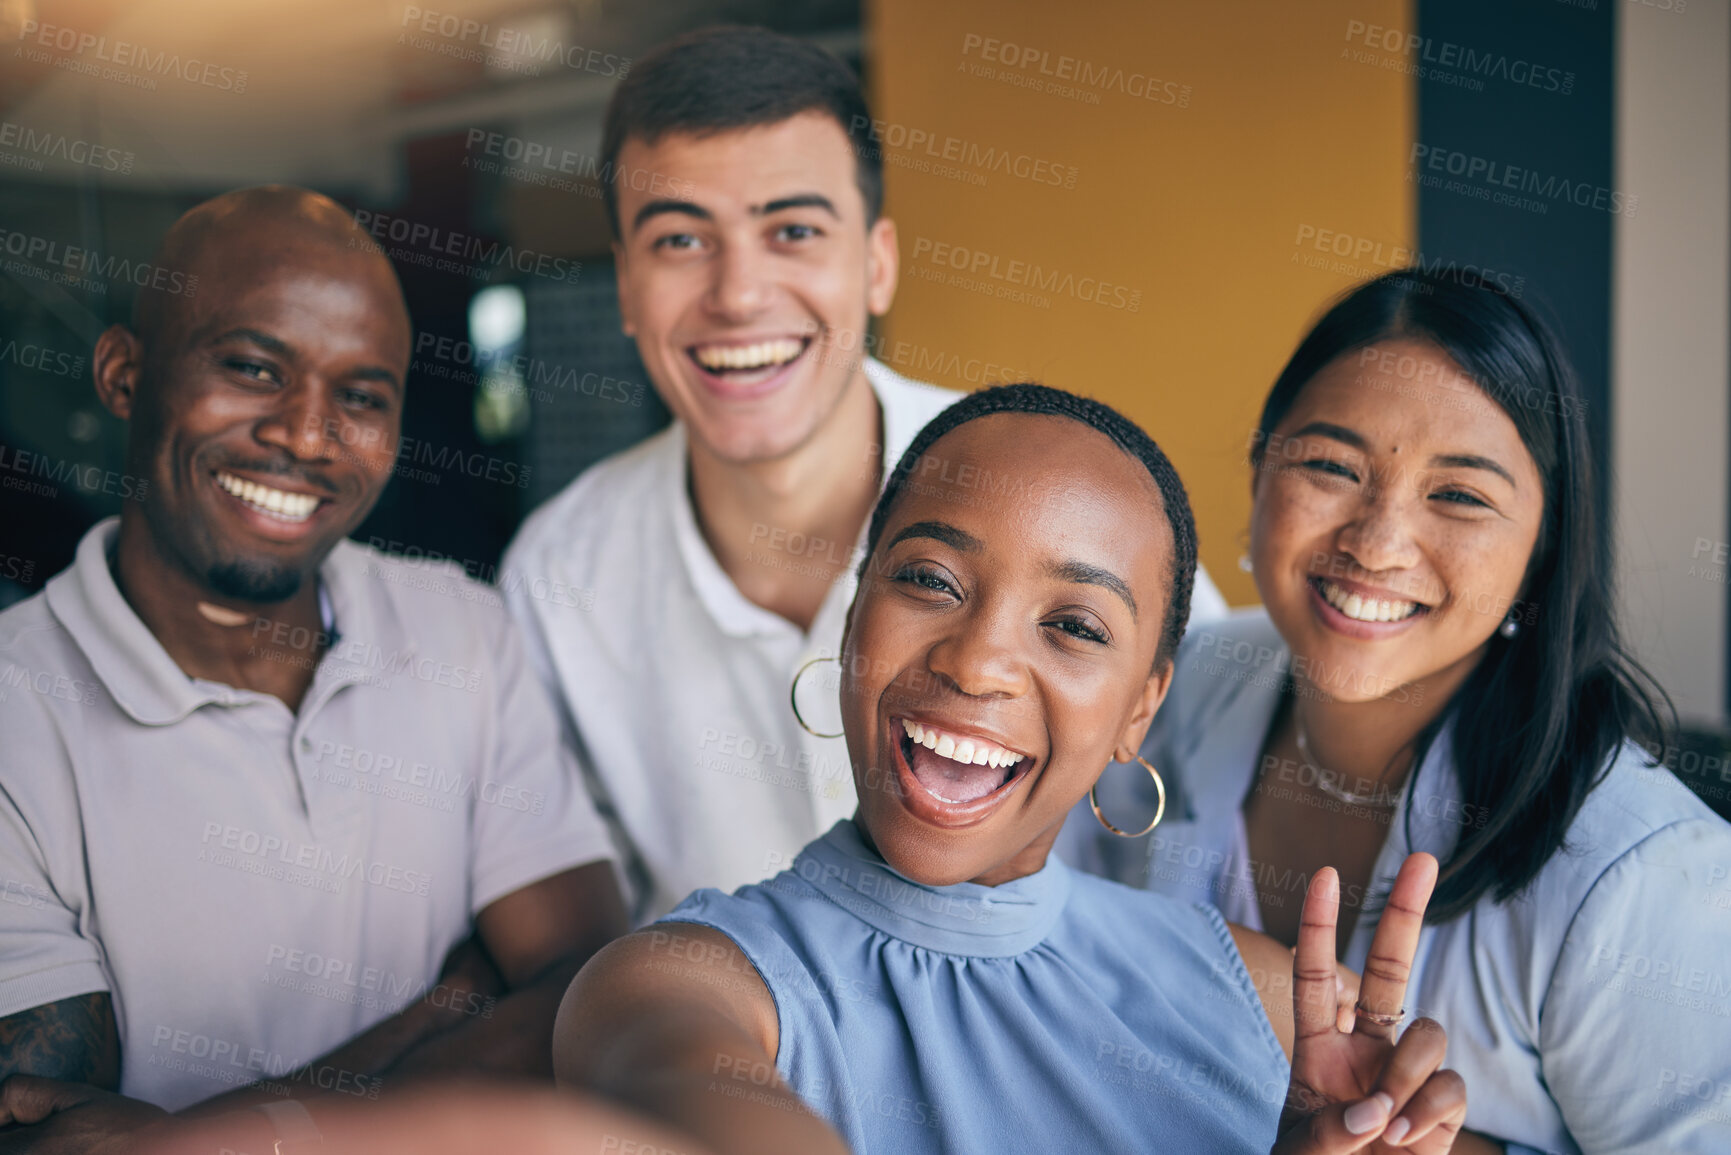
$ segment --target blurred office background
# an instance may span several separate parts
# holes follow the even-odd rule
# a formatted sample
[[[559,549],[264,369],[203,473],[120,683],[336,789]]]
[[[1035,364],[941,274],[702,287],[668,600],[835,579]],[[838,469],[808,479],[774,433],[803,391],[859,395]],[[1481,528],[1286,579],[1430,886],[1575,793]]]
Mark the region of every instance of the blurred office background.
[[[1731,0],[1228,0],[1207,4],[1098,0],[1078,5],[957,0],[0,0],[0,602],[30,593],[66,564],[83,529],[118,508],[123,431],[93,398],[88,351],[104,326],[128,317],[136,279],[166,227],[189,205],[234,186],[285,181],[324,190],[389,232],[418,333],[400,473],[358,538],[449,556],[486,579],[519,520],[590,462],[655,430],[667,419],[619,325],[598,175],[600,111],[629,62],[666,37],[714,22],[760,23],[826,45],[864,73],[886,155],[887,209],[899,225],[904,273],[895,306],[872,342],[902,372],[958,388],[1029,377],[1103,397],[1145,423],[1185,474],[1200,519],[1204,559],[1235,605],[1256,600],[1237,562],[1249,508],[1246,440],[1267,387],[1309,320],[1350,284],[1410,261],[1492,280],[1534,304],[1561,329],[1583,380],[1630,636],[1694,730],[1680,773],[1724,810],[1731,805],[1731,770],[1721,771],[1731,686],[1727,625],[1731,415]]]

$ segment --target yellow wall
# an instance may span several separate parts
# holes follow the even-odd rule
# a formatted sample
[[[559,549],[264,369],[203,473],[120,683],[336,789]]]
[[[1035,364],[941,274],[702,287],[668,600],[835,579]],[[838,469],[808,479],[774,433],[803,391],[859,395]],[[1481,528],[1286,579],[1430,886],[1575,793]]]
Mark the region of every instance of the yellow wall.
[[[887,208],[900,230],[903,271],[895,308],[883,326],[880,353],[905,372],[963,389],[1019,375],[1099,397],[1145,425],[1172,457],[1189,487],[1201,531],[1203,559],[1234,605],[1255,602],[1254,585],[1236,566],[1249,508],[1245,447],[1263,396],[1307,324],[1337,292],[1399,260],[1415,235],[1415,198],[1404,174],[1415,104],[1397,54],[1352,55],[1348,22],[1412,30],[1409,0],[1154,3],[1150,0],[992,3],[984,0],[869,0],[867,78],[886,158]],[[1055,93],[1005,81],[1002,76],[1068,87]],[[1002,64],[1012,42],[1017,67]]]

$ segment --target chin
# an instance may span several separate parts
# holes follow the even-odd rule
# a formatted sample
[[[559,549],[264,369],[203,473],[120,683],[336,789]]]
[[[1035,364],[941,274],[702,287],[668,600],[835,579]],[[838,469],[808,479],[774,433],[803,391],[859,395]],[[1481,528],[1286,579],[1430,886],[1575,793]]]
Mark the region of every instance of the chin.
[[[943,845],[957,840],[978,841],[982,836],[976,831],[959,834],[947,834],[933,830],[900,811],[893,803],[887,803],[874,813],[862,809],[857,819],[866,836],[889,867],[908,879],[927,886],[939,887],[968,882],[1002,865],[1002,861],[990,861],[985,847],[977,845]]]
[[[714,440],[703,439],[706,446],[716,457],[733,465],[744,466],[780,460],[798,451],[808,441],[807,437],[794,438],[785,436],[766,437],[761,429],[749,430],[747,436]]]
[[[974,864],[958,860],[959,856],[945,853],[930,846],[896,846],[892,838],[888,850],[880,843],[879,852],[891,868],[905,877],[926,886],[943,887],[966,882],[981,875],[991,868],[990,864]]]
[[[1354,647],[1323,643],[1303,651],[1294,650],[1291,670],[1294,675],[1301,675],[1324,699],[1345,704],[1362,704],[1393,697],[1406,698],[1410,693],[1406,687],[1419,675],[1407,670],[1394,669],[1377,663],[1354,660],[1363,656],[1354,652]]]
[[[257,604],[273,604],[285,601],[297,594],[304,583],[305,572],[300,566],[253,559],[241,559],[215,565],[208,570],[205,583],[209,589],[226,598]]]

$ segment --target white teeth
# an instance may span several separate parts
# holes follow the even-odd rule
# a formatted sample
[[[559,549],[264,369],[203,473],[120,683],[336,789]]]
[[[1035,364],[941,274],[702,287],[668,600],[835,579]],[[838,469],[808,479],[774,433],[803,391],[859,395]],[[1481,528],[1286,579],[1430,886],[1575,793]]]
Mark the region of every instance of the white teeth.
[[[781,365],[797,357],[804,348],[803,341],[787,338],[782,338],[745,345],[707,345],[694,347],[693,353],[698,362],[706,368],[713,370],[746,370]]]
[[[319,499],[311,495],[291,493],[239,478],[225,472],[218,472],[216,478],[219,485],[234,496],[281,520],[304,521],[318,507]]]
[[[1418,603],[1407,601],[1394,601],[1382,599],[1366,598],[1356,593],[1350,593],[1331,582],[1323,581],[1319,584],[1325,600],[1346,616],[1355,620],[1374,622],[1385,621],[1398,621],[1410,616],[1418,610]]]
[[[915,744],[931,749],[939,755],[960,762],[997,768],[1007,768],[1022,760],[1022,756],[980,739],[953,736],[904,718],[902,727]]]

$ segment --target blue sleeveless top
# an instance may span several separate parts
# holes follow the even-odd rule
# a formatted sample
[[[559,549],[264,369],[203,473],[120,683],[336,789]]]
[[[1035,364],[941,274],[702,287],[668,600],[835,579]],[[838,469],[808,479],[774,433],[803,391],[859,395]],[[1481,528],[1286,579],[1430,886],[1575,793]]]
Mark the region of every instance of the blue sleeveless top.
[[[698,890],[663,920],[710,926],[732,939],[763,978],[776,1003],[780,1035],[777,1072],[810,1107],[839,1130],[857,1155],[982,1152],[1268,1152],[1287,1089],[1290,1069],[1220,913],[1072,871],[1053,855],[1040,872],[994,888],[970,883],[934,888],[904,879],[866,846],[852,821],[843,821],[805,848],[788,871],[729,896],[712,889]],[[722,1077],[715,1089],[731,1094],[733,1080]]]

